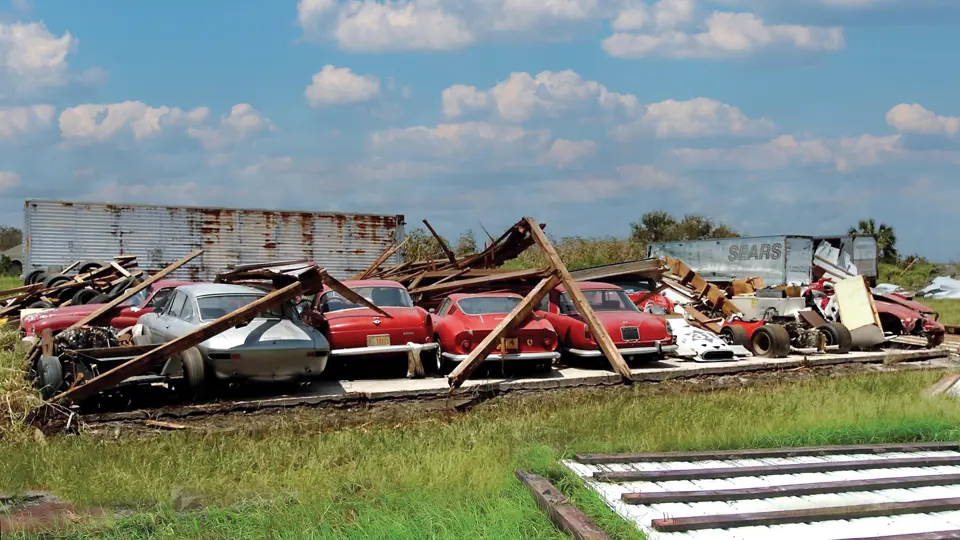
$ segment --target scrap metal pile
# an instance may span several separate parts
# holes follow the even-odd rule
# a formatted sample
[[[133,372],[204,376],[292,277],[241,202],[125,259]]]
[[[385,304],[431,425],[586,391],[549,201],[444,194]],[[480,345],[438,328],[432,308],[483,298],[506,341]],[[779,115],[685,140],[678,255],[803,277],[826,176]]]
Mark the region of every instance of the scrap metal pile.
[[[25,275],[24,286],[11,289],[0,292],[0,299],[4,299],[0,311],[0,317],[9,321],[18,319],[23,310],[33,310],[84,304],[98,304],[107,302],[142,281],[143,272],[137,269],[138,265],[135,256],[119,256],[110,261],[75,262],[60,271],[33,270]]]

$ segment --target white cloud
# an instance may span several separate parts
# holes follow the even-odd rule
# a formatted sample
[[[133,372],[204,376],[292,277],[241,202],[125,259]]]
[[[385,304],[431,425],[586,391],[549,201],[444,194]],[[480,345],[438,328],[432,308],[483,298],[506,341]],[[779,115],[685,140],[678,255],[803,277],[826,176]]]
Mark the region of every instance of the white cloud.
[[[335,38],[340,48],[351,51],[366,52],[404,50],[439,50],[456,49],[474,43],[475,37],[460,18],[442,9],[436,1],[419,0],[382,3],[370,0],[345,3],[341,5],[334,33]]]
[[[557,116],[563,112],[594,106],[604,110],[620,112],[630,116],[639,108],[636,96],[609,91],[605,86],[595,81],[584,80],[580,75],[570,69],[558,72],[545,71],[533,76],[525,72],[514,72],[504,81],[487,90],[480,90],[473,86],[455,85],[443,91],[443,110],[446,117],[456,118],[470,111],[495,107],[500,117],[508,121],[519,122],[525,121],[536,115]]]
[[[233,105],[229,114],[222,116],[218,127],[209,126],[203,127],[190,127],[187,131],[188,135],[199,140],[205,149],[210,150],[218,149],[238,143],[251,134],[265,130],[272,130],[276,129],[270,120],[265,117],[248,103]]]
[[[43,22],[19,23],[8,24],[0,23],[0,80],[7,81],[5,85],[19,91],[28,91],[44,87],[62,86],[69,81],[67,55],[77,49],[77,40],[68,31],[59,37],[52,35]]]
[[[528,130],[517,126],[499,125],[482,122],[464,122],[462,123],[442,123],[433,127],[423,126],[382,130],[371,134],[369,140],[371,147],[377,151],[394,149],[405,155],[409,153],[425,154],[437,157],[457,157],[464,158],[481,155],[485,159],[490,160],[490,152],[500,152],[513,155],[522,156],[528,161],[532,151],[538,153],[544,151],[550,139],[549,130]],[[502,166],[506,162],[497,162]]]
[[[674,154],[684,165],[751,170],[776,170],[798,165],[828,165],[843,173],[861,167],[879,164],[888,159],[902,156],[905,152],[900,145],[900,136],[879,137],[866,134],[861,136],[835,139],[810,139],[798,140],[790,135],[782,135],[766,143],[746,145],[730,148],[713,148],[705,149],[685,148],[673,149]]]
[[[530,29],[539,24],[543,24],[552,21],[582,21],[596,18],[600,12],[600,0],[504,0],[499,5],[495,2],[491,2],[497,11],[493,24],[493,30],[513,31]]]
[[[32,105],[34,106],[20,107],[0,108],[0,139],[11,140],[21,135],[27,135],[38,129],[50,126],[51,121],[57,109],[51,105]]]
[[[312,107],[319,107],[368,101],[380,95],[381,90],[379,79],[372,75],[359,75],[354,73],[348,68],[338,68],[332,65],[325,65],[321,71],[313,75],[312,82],[306,89],[304,93],[307,101]]]
[[[745,56],[762,50],[783,47],[809,51],[835,51],[844,48],[843,30],[838,27],[820,27],[796,25],[769,25],[756,15],[748,13],[714,12],[705,20],[705,28],[701,31],[686,24],[693,11],[677,10],[667,11],[659,6],[665,2],[672,4],[690,4],[674,0],[663,0],[654,7],[652,16],[641,8],[634,7],[624,11],[614,22],[615,33],[602,41],[602,47],[611,56],[627,58],[641,58],[651,56],[661,56],[673,58],[719,58]],[[665,14],[657,19],[661,11]]]
[[[564,168],[581,161],[594,155],[598,149],[598,145],[592,140],[573,141],[561,138],[554,140],[548,151],[544,156],[543,161],[554,165],[559,168]]]
[[[734,136],[759,136],[771,134],[775,129],[774,123],[766,118],[752,119],[746,116],[739,108],[710,99],[701,97],[686,101],[668,100],[648,105],[643,115],[635,121],[619,125],[612,130],[613,136],[620,140],[628,140],[636,136],[651,133],[660,138],[685,137]]]
[[[0,192],[5,191],[18,186],[21,184],[21,178],[18,173],[11,171],[0,171]]]
[[[123,131],[129,131],[137,141],[158,135],[164,127],[189,125],[202,122],[210,112],[206,107],[199,107],[188,111],[164,106],[155,108],[138,101],[127,101],[122,103],[108,104],[85,104],[66,109],[59,115],[59,125],[61,136],[65,139],[81,142],[88,141],[101,141],[109,139]]]
[[[957,135],[960,131],[960,117],[940,116],[918,104],[899,104],[890,109],[886,116],[887,123],[904,133],[936,134],[941,135]]]

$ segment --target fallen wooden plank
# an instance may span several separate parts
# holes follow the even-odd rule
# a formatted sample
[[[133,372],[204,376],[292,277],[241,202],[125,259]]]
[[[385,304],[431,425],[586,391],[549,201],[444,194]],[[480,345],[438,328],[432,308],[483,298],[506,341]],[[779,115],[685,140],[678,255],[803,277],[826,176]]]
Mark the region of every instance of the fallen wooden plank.
[[[324,271],[322,281],[334,291],[355,304],[359,304],[369,308],[387,318],[394,318],[390,314],[366,299]]]
[[[141,291],[148,288],[154,283],[162,279],[188,262],[203,253],[203,250],[197,250],[153,275],[139,284],[128,289],[119,296],[69,327],[68,329],[73,329],[93,324],[106,314],[121,304]]]
[[[910,533],[902,534],[879,536],[852,538],[842,539],[843,540],[955,540],[960,538],[960,529],[954,530],[945,530],[933,532]]]
[[[960,442],[931,442],[926,443],[845,445],[825,446],[791,447],[683,452],[605,454],[576,454],[577,461],[586,464],[602,464],[648,462],[679,462],[750,459],[783,458],[855,454],[878,454],[929,451],[960,451]]]
[[[116,270],[122,275],[128,278],[131,277],[131,273],[127,269],[123,267],[115,261],[111,261],[110,266]]]
[[[441,249],[452,264],[456,267],[458,262],[455,254],[447,245],[443,238],[437,233],[426,219],[422,219],[423,222],[437,241]]]
[[[492,283],[522,279],[542,278],[550,274],[548,269],[545,273],[544,269],[525,269],[505,273],[441,283],[425,286],[410,290],[410,294],[428,294],[448,291],[456,288],[467,287]]]
[[[258,313],[272,308],[302,293],[304,284],[298,281],[267,295],[172,341],[167,342],[100,375],[91,379],[86,383],[53,397],[51,402],[59,402],[67,400],[78,401],[91,396],[103,390],[115,387],[129,377],[141,374],[153,365],[184,351],[247,320],[254,318]]]
[[[779,497],[799,497],[811,495],[897,489],[911,489],[920,487],[945,486],[960,484],[960,474],[944,474],[938,475],[911,476],[854,480],[766,486],[764,487],[711,490],[635,493],[624,493],[621,498],[625,504],[646,505],[672,503],[688,504],[698,502],[721,502]]]
[[[408,235],[400,244],[395,243],[387,249],[363,272],[362,272],[353,278],[359,280],[366,279],[371,275],[388,259],[396,253],[411,239]]]
[[[557,528],[571,535],[578,540],[606,540],[610,538],[602,529],[568,500],[545,478],[517,469],[515,473],[520,482],[530,491],[539,506],[548,516]]]
[[[523,219],[528,226],[535,242],[541,249],[551,264],[559,274],[566,291],[589,329],[596,340],[601,350],[616,372],[627,381],[631,380],[632,372],[604,326],[595,313],[564,264],[550,241],[533,218],[527,217]]]
[[[681,480],[724,479],[757,476],[828,472],[851,470],[886,469],[891,468],[951,466],[960,465],[960,455],[947,456],[925,457],[805,463],[795,463],[775,465],[695,469],[680,469],[661,471],[642,471],[598,472],[593,475],[596,480],[607,482],[633,482],[644,481],[659,482]]]
[[[543,279],[527,296],[525,296],[511,311],[469,354],[467,358],[458,365],[448,377],[451,389],[458,388],[476,368],[481,365],[499,342],[502,337],[519,327],[533,312],[547,294],[561,281],[557,273]]]
[[[143,423],[148,426],[174,430],[183,430],[188,428],[188,426],[181,424],[177,424],[168,422],[153,420],[147,420]]]
[[[710,529],[721,529],[756,526],[768,526],[792,523],[803,523],[838,520],[849,520],[873,517],[953,511],[960,509],[960,498],[941,499],[826,507],[805,509],[736,514],[710,515],[656,519],[651,522],[652,527],[659,532],[681,532]]]

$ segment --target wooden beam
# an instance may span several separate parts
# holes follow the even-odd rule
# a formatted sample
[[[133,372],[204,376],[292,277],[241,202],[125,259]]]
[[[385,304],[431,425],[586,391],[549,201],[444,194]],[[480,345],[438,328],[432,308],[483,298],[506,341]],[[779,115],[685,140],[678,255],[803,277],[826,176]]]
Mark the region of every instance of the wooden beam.
[[[670,503],[684,503],[730,501],[771,498],[776,497],[798,497],[812,495],[895,489],[911,489],[920,487],[945,486],[960,484],[960,474],[945,474],[941,475],[910,476],[889,478],[874,478],[857,480],[778,485],[754,488],[746,488],[713,490],[636,493],[624,493],[621,497],[624,503],[634,505],[646,505]]]
[[[367,269],[356,276],[352,279],[366,279],[371,275],[388,259],[398,251],[409,241],[410,237],[408,235],[400,244],[395,243],[386,249]]]
[[[270,309],[300,294],[303,290],[303,283],[299,281],[266,295],[255,301],[175,339],[159,346],[91,379],[84,384],[75,387],[52,398],[53,403],[67,400],[78,401],[91,396],[103,390],[115,387],[128,378],[146,372],[151,366],[199,344],[243,322],[254,318],[257,314]]]
[[[71,264],[64,268],[58,273],[62,274],[66,274],[72,270],[76,267],[82,262],[78,260],[71,263]]]
[[[122,275],[128,278],[131,277],[131,273],[127,269],[123,267],[115,261],[111,261],[110,266],[114,268],[118,272]]]
[[[514,308],[469,354],[467,358],[458,365],[448,377],[451,390],[461,386],[473,371],[483,363],[502,337],[520,326],[533,312],[542,300],[560,281],[559,276],[555,273],[544,279],[528,294]]]
[[[203,253],[203,250],[196,250],[185,257],[163,269],[139,284],[126,290],[122,294],[93,313],[85,317],[68,328],[73,329],[88,325],[91,325],[98,321],[100,318],[125,301],[181,267],[191,260]]]
[[[505,281],[543,277],[550,274],[550,269],[539,269],[527,269],[514,271],[507,273],[500,273],[479,277],[441,283],[441,282],[409,290],[410,292],[420,294],[441,292],[467,286],[480,285]]]
[[[594,473],[594,478],[599,481],[612,482],[627,482],[644,481],[659,482],[681,480],[724,479],[753,476],[781,475],[809,473],[831,472],[849,470],[865,470],[895,468],[953,466],[960,465],[960,455],[945,456],[848,461],[838,461],[807,463],[795,463],[774,465],[693,469],[680,469],[660,471],[640,471],[600,472]]]
[[[954,511],[960,508],[960,498],[946,498],[942,499],[827,507],[806,509],[750,513],[655,519],[651,522],[652,527],[659,532],[682,532],[709,529],[723,529],[740,527],[761,526],[796,523],[805,523],[838,520],[848,520],[874,517]]]
[[[953,451],[960,450],[960,442],[932,442],[928,443],[844,445],[770,448],[683,452],[603,454],[576,454],[577,461],[586,464],[602,464],[648,462],[686,462],[690,461],[783,458],[856,454],[876,454],[933,451]]]
[[[423,222],[434,237],[437,241],[440,247],[447,257],[451,263],[455,266],[457,265],[457,258],[455,254],[447,245],[443,239],[433,228],[425,218]]]
[[[616,372],[627,381],[632,380],[632,372],[604,326],[595,313],[549,240],[536,221],[532,218],[527,217],[523,219],[527,224],[535,242],[541,249],[551,264],[559,273],[566,291],[598,343],[600,349]]]
[[[351,302],[362,305],[371,309],[387,318],[392,318],[392,316],[381,308],[373,304],[338,280],[329,275],[328,273],[324,272],[323,277],[323,282],[333,290]]]
[[[960,529],[954,530],[944,530],[932,532],[910,533],[890,535],[853,538],[842,539],[845,540],[955,540],[960,537]]]
[[[514,473],[520,481],[531,493],[539,506],[548,516],[557,528],[571,535],[577,540],[607,540],[611,538],[594,522],[568,500],[545,478],[517,469]]]

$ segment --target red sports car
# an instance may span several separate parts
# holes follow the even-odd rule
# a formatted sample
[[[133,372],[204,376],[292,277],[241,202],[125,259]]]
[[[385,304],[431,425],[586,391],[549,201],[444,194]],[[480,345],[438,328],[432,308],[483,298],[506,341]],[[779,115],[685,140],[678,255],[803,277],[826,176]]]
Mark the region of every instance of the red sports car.
[[[152,312],[154,307],[163,304],[177,286],[195,284],[194,282],[173,280],[159,280],[121,304],[110,319],[110,326],[120,329],[135,325],[141,315]],[[65,329],[101,308],[104,304],[85,304],[51,309],[25,316],[21,320],[21,327],[26,336],[36,336],[49,327],[54,333]]]
[[[452,294],[443,301],[436,312],[434,324],[435,339],[440,345],[440,369],[445,372],[467,358],[471,350],[483,340],[516,306],[522,299],[521,295],[510,293],[479,293],[475,294]],[[515,361],[530,362],[542,370],[549,371],[555,359],[559,358],[557,334],[549,322],[534,314],[519,328],[504,338],[496,351],[487,356],[486,361]]]
[[[579,287],[625,359],[630,360],[642,358],[654,359],[677,350],[675,338],[671,333],[665,319],[650,313],[641,312],[622,288],[607,283],[579,282]],[[578,312],[565,288],[561,285],[551,292],[546,306],[541,306],[544,315],[557,332],[561,350],[568,354],[579,357],[599,357],[603,355],[594,337]]]
[[[301,314],[304,321],[321,331],[329,341],[332,357],[358,356],[362,357],[405,354],[417,347],[427,350],[435,350],[438,345],[432,341],[434,333],[429,312],[419,307],[415,307],[407,290],[400,283],[384,280],[349,280],[342,282],[349,288],[389,314],[391,318],[384,317],[372,309],[349,301],[335,291],[325,288]],[[428,369],[435,364],[427,360],[436,354],[424,355],[420,359]]]

